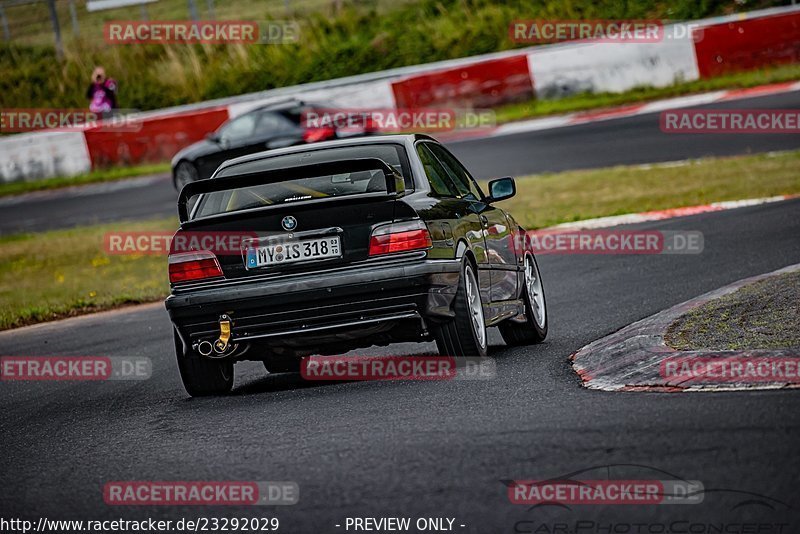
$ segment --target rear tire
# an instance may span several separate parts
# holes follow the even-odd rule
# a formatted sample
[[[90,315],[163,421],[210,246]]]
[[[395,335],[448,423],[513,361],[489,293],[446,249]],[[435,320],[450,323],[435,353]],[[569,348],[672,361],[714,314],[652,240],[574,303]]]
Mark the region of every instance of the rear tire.
[[[462,268],[458,288],[453,305],[455,316],[452,320],[437,327],[433,332],[440,355],[457,357],[472,356],[484,357],[487,353],[488,337],[484,319],[476,268],[466,257],[462,263]]]
[[[183,187],[189,183],[199,180],[199,173],[196,166],[186,161],[181,161],[177,166],[175,170],[173,182],[176,190],[180,192]]]
[[[525,322],[515,322],[508,320],[498,325],[501,335],[508,346],[528,345],[542,342],[546,338],[548,329],[547,311],[543,286],[537,263],[533,255],[525,255],[525,271],[524,286],[522,290],[522,297],[525,308]]]
[[[272,355],[268,360],[263,361],[265,369],[270,373],[295,373],[300,372],[301,362],[301,358],[294,355],[284,355],[276,356]]]
[[[193,397],[219,395],[227,394],[231,391],[234,380],[234,363],[229,359],[211,359],[197,355],[184,355],[183,344],[176,332],[174,332],[174,339],[178,365],[183,385],[188,394]]]

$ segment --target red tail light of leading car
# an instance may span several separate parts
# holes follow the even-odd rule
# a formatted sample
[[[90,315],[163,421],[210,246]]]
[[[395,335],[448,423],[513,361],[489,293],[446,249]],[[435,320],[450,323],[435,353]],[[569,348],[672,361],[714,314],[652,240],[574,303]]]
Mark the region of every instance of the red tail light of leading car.
[[[318,128],[308,128],[303,133],[303,140],[308,143],[312,143],[332,139],[336,137],[336,131],[334,128],[326,127],[320,127]]]
[[[426,249],[432,246],[431,238],[427,228],[422,221],[409,221],[411,222],[394,223],[376,228],[372,233],[370,241],[369,254],[371,256]]]
[[[220,265],[215,255],[209,251],[195,251],[191,252],[175,253],[169,255],[169,280],[173,284],[222,277],[223,275]]]

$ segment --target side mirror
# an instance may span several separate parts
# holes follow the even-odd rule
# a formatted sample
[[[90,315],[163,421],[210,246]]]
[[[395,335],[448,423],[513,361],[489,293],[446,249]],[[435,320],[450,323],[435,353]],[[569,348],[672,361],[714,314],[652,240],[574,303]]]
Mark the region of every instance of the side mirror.
[[[489,182],[488,186],[489,192],[489,202],[491,203],[507,199],[513,197],[516,193],[516,188],[514,179],[510,177],[505,177]]]
[[[206,139],[211,142],[219,144],[221,139],[218,133],[214,132],[213,132],[206,135]]]

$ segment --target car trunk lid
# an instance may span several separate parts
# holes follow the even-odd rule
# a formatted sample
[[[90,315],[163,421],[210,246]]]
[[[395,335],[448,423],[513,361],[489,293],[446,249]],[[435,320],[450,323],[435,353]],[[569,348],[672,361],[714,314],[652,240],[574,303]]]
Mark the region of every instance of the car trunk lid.
[[[404,194],[403,178],[392,168],[377,158],[363,158],[294,167],[244,175],[213,179],[189,184],[182,190],[179,200],[179,213],[182,224],[172,243],[179,243],[183,237],[206,237],[206,243],[223,244],[213,250],[227,279],[283,273],[312,271],[368,259],[371,232],[376,226],[394,221],[398,197]],[[189,214],[190,200],[197,198],[196,205],[192,206],[193,219]],[[183,239],[196,246],[204,241]]]

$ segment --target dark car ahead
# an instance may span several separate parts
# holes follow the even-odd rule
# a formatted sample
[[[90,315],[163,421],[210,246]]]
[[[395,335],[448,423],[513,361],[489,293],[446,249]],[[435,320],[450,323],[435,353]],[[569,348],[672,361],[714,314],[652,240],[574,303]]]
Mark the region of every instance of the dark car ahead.
[[[304,120],[307,113],[317,110],[329,110],[331,106],[290,99],[257,108],[227,121],[205,139],[180,150],[172,159],[172,174],[174,187],[179,190],[189,182],[209,178],[224,161],[238,157],[267,150],[334,139],[340,135],[335,127],[309,127]],[[348,135],[357,135],[350,131]]]
[[[451,356],[484,356],[487,350],[487,327],[498,326],[506,343],[514,345],[542,342],[548,332],[545,298],[537,264],[521,226],[494,203],[516,194],[513,178],[490,181],[487,197],[469,173],[444,146],[425,135],[400,135],[329,142],[278,150],[229,161],[211,179],[187,184],[179,198],[180,227],[172,243],[191,242],[190,237],[242,235],[240,248],[234,251],[190,250],[169,254],[171,292],[165,303],[175,329],[175,344],[182,381],[190,395],[222,394],[232,387],[234,362],[260,359],[271,373],[299,369],[301,355],[340,354],[354,349],[399,342],[435,340],[441,354]]]

